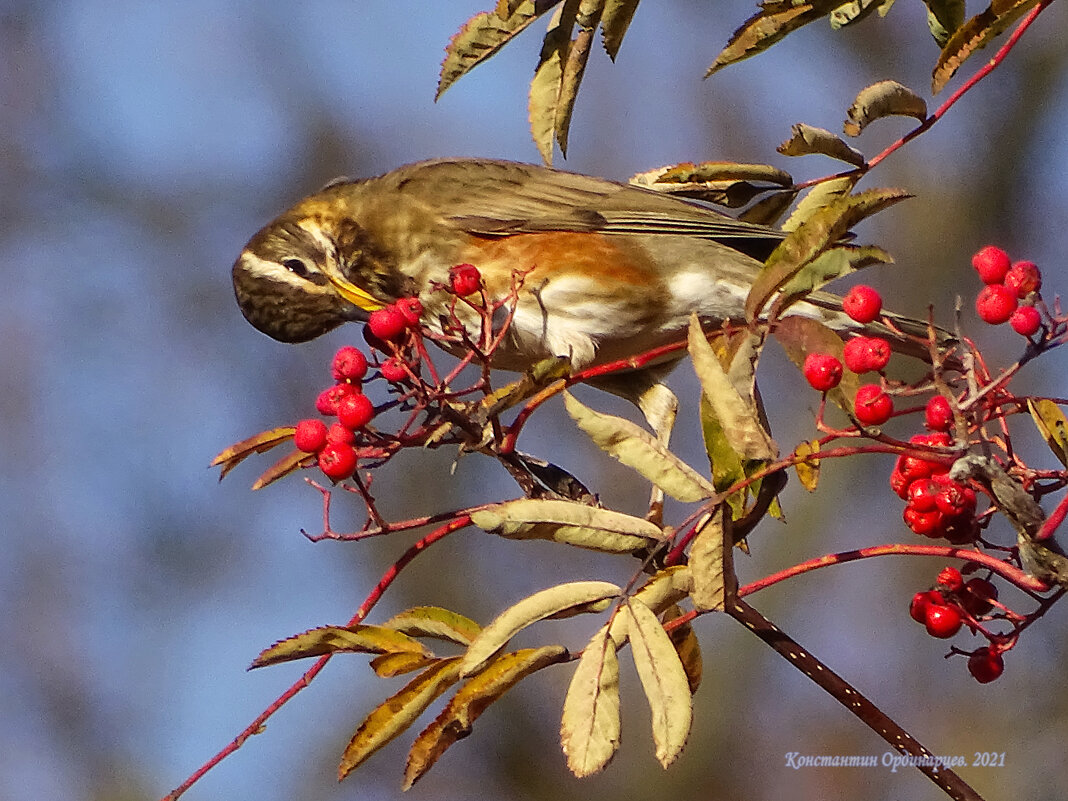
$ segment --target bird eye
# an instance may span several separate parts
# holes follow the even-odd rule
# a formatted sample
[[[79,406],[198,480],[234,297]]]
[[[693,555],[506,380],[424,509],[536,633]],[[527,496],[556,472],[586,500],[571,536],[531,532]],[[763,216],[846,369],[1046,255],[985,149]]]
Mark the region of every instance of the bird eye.
[[[297,258],[287,258],[282,261],[282,266],[299,277],[307,278],[311,271],[307,264],[302,260]]]

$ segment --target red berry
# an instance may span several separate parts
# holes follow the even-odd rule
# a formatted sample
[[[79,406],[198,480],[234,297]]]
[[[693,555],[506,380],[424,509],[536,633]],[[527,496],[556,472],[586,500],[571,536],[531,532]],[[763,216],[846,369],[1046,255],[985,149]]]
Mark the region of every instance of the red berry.
[[[978,273],[981,280],[986,284],[999,284],[1003,282],[1010,268],[1011,263],[1008,254],[1002,249],[992,245],[987,245],[978,251],[972,258],[972,264]]]
[[[890,344],[884,339],[877,337],[855,337],[847,342],[844,347],[844,361],[847,368],[856,373],[860,374],[870,371],[880,371],[888,364],[891,354]]]
[[[360,381],[367,372],[367,360],[363,353],[358,349],[352,346],[344,346],[336,352],[332,362],[332,375],[338,381]]]
[[[396,383],[402,381],[408,377],[408,373],[400,359],[394,357],[387,360],[380,366],[380,373],[387,381]]]
[[[839,384],[842,377],[843,370],[841,362],[833,355],[821,353],[810,353],[806,357],[803,367],[803,372],[810,385],[818,391],[823,392],[829,391]]]
[[[421,302],[418,297],[409,297],[399,299],[395,304],[403,317],[408,328],[413,328],[418,326],[423,312],[423,307]]]
[[[866,324],[873,321],[879,316],[882,306],[882,299],[879,293],[871,287],[866,285],[856,285],[844,297],[842,303],[843,309],[850,318],[859,323]]]
[[[904,474],[895,468],[891,473],[889,481],[890,487],[894,493],[904,501],[907,497],[908,489],[911,483]]]
[[[367,396],[361,393],[348,396],[339,402],[337,412],[339,421],[341,425],[354,431],[362,429],[373,419],[375,412],[373,404]]]
[[[942,535],[943,517],[937,509],[921,512],[910,506],[906,506],[903,513],[903,518],[907,526],[915,533],[919,535],[934,538]]]
[[[953,545],[963,545],[973,543],[979,538],[979,529],[977,521],[971,517],[956,517],[958,518],[943,519],[943,530],[940,535]]]
[[[864,425],[880,425],[889,420],[893,412],[893,401],[878,384],[866,384],[857,389],[855,400],[855,414],[859,422]]]
[[[939,572],[936,582],[948,592],[957,592],[963,587],[964,583],[963,578],[960,572],[957,568],[948,565]]]
[[[399,339],[407,328],[407,322],[405,316],[395,304],[371,312],[367,326],[374,335],[383,341],[393,341]]]
[[[464,263],[453,266],[450,270],[450,278],[452,291],[457,295],[462,297],[475,293],[481,288],[482,282],[481,275],[478,269],[472,264]]]
[[[984,684],[994,681],[1002,675],[1004,668],[1004,662],[1000,653],[993,651],[987,646],[983,646],[971,654],[968,661],[968,671],[978,682]]]
[[[326,444],[327,430],[326,424],[319,418],[302,420],[296,424],[294,435],[294,444],[299,450],[309,453],[316,453]]]
[[[352,385],[347,383],[339,383],[322,391],[317,398],[316,403],[316,407],[320,414],[327,416],[336,416],[339,402],[345,397],[349,395],[358,393],[359,389]]]
[[[336,482],[350,477],[355,471],[358,459],[355,449],[349,444],[334,442],[328,442],[318,454],[318,464],[324,475]]]
[[[981,320],[989,324],[996,325],[1008,322],[1018,305],[1018,300],[1015,292],[1002,284],[989,284],[982,289],[976,299],[976,311]]]
[[[941,489],[938,483],[931,479],[919,479],[910,484],[907,491],[907,501],[909,506],[919,512],[930,512],[937,508],[936,499]]]
[[[326,437],[327,442],[338,443],[352,445],[356,442],[357,437],[355,431],[346,427],[339,422],[335,422],[329,426]]]
[[[993,607],[993,603],[998,597],[997,587],[987,580],[979,577],[968,580],[960,594],[961,603],[965,609],[974,616],[986,615]]]
[[[1012,265],[1004,279],[1004,285],[1016,292],[1019,298],[1024,298],[1033,292],[1039,291],[1042,285],[1040,269],[1031,261],[1019,261]]]
[[[970,517],[974,514],[977,503],[976,494],[972,489],[954,481],[949,481],[940,487],[935,497],[936,507],[946,516],[955,518]]]
[[[1019,306],[1012,314],[1009,320],[1010,324],[1014,331],[1023,336],[1030,337],[1036,334],[1041,329],[1041,316],[1037,308],[1033,306]]]
[[[935,446],[949,446],[952,442],[951,437],[945,431],[934,431],[927,434],[918,434],[910,437],[910,443],[915,444]]]
[[[926,622],[926,610],[929,605],[934,604],[945,604],[942,595],[936,591],[930,590],[916,593],[913,597],[910,603],[910,616],[917,622],[923,624]]]
[[[929,400],[925,409],[925,424],[927,428],[936,431],[948,431],[953,425],[953,412],[949,402],[943,395],[936,395]]]
[[[925,623],[928,633],[936,638],[945,639],[952,637],[960,630],[963,620],[960,610],[953,606],[933,604],[929,604],[926,609]]]

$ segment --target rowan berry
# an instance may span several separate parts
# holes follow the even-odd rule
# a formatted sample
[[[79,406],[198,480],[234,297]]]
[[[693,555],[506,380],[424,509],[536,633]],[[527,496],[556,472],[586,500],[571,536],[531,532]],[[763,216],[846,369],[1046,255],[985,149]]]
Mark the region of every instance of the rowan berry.
[[[338,404],[337,410],[338,420],[343,426],[354,431],[361,430],[373,419],[375,412],[373,403],[367,396],[361,393],[355,393],[342,399]]]
[[[318,464],[324,475],[336,482],[349,477],[354,473],[358,460],[355,450],[350,444],[334,442],[328,442],[318,453]]]
[[[963,617],[959,609],[954,606],[935,604],[929,604],[925,611],[925,625],[929,635],[942,639],[946,639],[955,635],[960,629],[963,621]]]
[[[986,284],[998,284],[1002,283],[1010,269],[1011,263],[1008,254],[1001,248],[988,244],[972,256],[972,264],[978,273],[981,280]]]
[[[977,297],[975,305],[978,316],[986,323],[996,325],[1007,322],[1017,308],[1018,300],[1015,292],[1002,284],[989,284],[980,291]]]
[[[423,312],[423,305],[418,297],[408,297],[399,299],[395,304],[405,321],[407,328],[413,328],[418,326]]]
[[[327,416],[336,416],[339,402],[345,397],[349,395],[358,393],[359,389],[352,384],[344,383],[339,383],[322,391],[317,398],[316,403],[316,407],[320,414]]]
[[[937,578],[937,584],[949,592],[958,592],[964,585],[963,577],[958,569],[951,566],[947,566],[940,571]]]
[[[868,384],[860,386],[856,393],[854,406],[857,419],[862,425],[880,425],[889,420],[893,413],[893,401],[878,384]]]
[[[841,381],[843,370],[842,363],[833,355],[822,353],[810,353],[806,357],[803,367],[803,372],[807,380],[813,388],[821,392],[825,392],[837,386]]]
[[[953,423],[953,412],[949,402],[943,395],[935,395],[928,402],[925,409],[925,426],[934,431],[948,431]]]
[[[968,672],[980,683],[989,683],[1000,677],[1004,670],[1004,661],[1002,655],[988,646],[983,646],[971,654],[968,661]]]
[[[1019,306],[1012,314],[1009,319],[1009,322],[1014,331],[1023,336],[1030,337],[1036,334],[1041,329],[1041,316],[1038,310],[1033,306]]]
[[[298,449],[307,453],[316,453],[326,444],[327,426],[320,418],[304,419],[297,423],[294,434],[294,444]]]
[[[335,353],[331,367],[333,377],[338,381],[360,381],[367,372],[367,360],[363,353],[354,346],[343,346]]]
[[[1033,292],[1040,291],[1042,284],[1041,273],[1037,265],[1029,261],[1019,261],[1012,265],[1004,279],[1004,285],[1016,292],[1019,298],[1024,298]]]
[[[457,295],[462,297],[475,293],[481,288],[482,280],[479,270],[472,264],[465,263],[453,266],[450,270],[450,279],[452,291]]]
[[[856,337],[845,343],[843,360],[847,368],[853,372],[859,374],[871,371],[880,371],[886,367],[891,355],[891,349],[888,341],[879,337]]]
[[[402,362],[399,358],[390,358],[381,364],[379,368],[381,374],[387,381],[395,383],[402,381],[409,375]]]
[[[942,596],[938,591],[931,590],[916,593],[911,600],[909,609],[910,615],[916,622],[923,624],[926,622],[926,610],[929,605],[934,604],[944,604],[944,600]]]
[[[400,338],[406,330],[408,326],[405,316],[396,305],[390,305],[374,311],[370,314],[367,326],[376,337],[384,341],[394,341]]]
[[[843,309],[850,318],[859,323],[866,324],[872,322],[879,316],[882,306],[882,299],[879,293],[871,287],[866,285],[856,285],[843,297],[842,304]]]

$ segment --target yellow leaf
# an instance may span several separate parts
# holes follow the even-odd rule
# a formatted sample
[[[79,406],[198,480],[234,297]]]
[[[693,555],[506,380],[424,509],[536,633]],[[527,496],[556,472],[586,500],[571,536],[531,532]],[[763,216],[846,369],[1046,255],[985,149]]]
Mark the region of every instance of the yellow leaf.
[[[859,92],[847,113],[848,119],[844,125],[845,134],[856,137],[871,121],[893,115],[909,116],[922,121],[927,118],[927,106],[924,100],[905,86],[893,80],[884,80],[866,87]]]
[[[695,502],[714,496],[715,488],[701,474],[685,463],[647,432],[635,424],[625,419],[597,412],[583,405],[569,393],[564,392],[565,408],[581,429],[605,452],[638,472],[669,495],[683,502]]]
[[[357,729],[343,753],[338,772],[339,780],[343,779],[370,756],[408,728],[434,700],[458,680],[458,656],[439,660],[431,667],[416,677],[397,693],[389,698],[367,716]]]
[[[865,159],[862,153],[851,147],[830,131],[801,123],[792,125],[791,138],[778,146],[777,151],[783,155],[796,156],[815,154],[825,155],[859,167],[865,165]]]
[[[814,492],[818,485],[820,461],[818,457],[819,449],[819,440],[812,440],[799,443],[795,450],[795,454],[800,457],[808,457],[804,461],[798,462],[795,466],[798,477],[803,487],[810,492]]]
[[[610,762],[620,744],[620,713],[617,645],[609,635],[609,627],[606,623],[591,639],[583,651],[565,697],[561,721],[561,744],[569,769],[576,776],[581,778],[600,771]]]
[[[486,507],[472,514],[472,523],[487,531],[511,539],[546,539],[602,552],[617,553],[630,553],[662,541],[665,535],[658,526],[644,519],[572,501],[520,499]]]
[[[691,695],[697,692],[702,680],[703,670],[703,661],[699,641],[692,627],[688,622],[670,629],[669,635],[686,673]],[[665,611],[663,618],[665,624],[681,616],[684,611],[677,605],[673,605]]]
[[[250,666],[256,668],[298,659],[340,652],[382,653],[403,652],[431,655],[420,642],[392,629],[370,625],[356,625],[348,627],[325,626],[313,629],[282,640],[261,652]]]
[[[718,506],[711,514],[694,539],[689,554],[689,565],[692,582],[691,598],[697,611],[724,611],[728,596],[736,590],[737,584],[733,569],[732,552],[732,543],[725,541],[724,510]]]
[[[220,480],[243,460],[256,453],[261,453],[271,449],[282,443],[291,439],[295,431],[295,426],[286,426],[272,429],[255,435],[233,445],[218,454],[211,462],[212,467],[221,466]]]
[[[409,652],[390,652],[375,657],[368,663],[377,676],[385,678],[401,675],[419,669],[435,662],[438,658],[428,655]]]
[[[664,768],[670,766],[681,752],[686,742],[692,723],[692,701],[687,674],[671,640],[653,611],[632,597],[621,609],[621,614],[629,614],[628,633],[634,662],[652,713],[652,730],[657,758]]]
[[[1068,420],[1057,404],[1048,399],[1028,399],[1028,408],[1039,432],[1050,448],[1055,457],[1064,465],[1068,467]]]
[[[525,677],[545,667],[566,660],[569,652],[561,646],[546,646],[498,655],[478,674],[465,683],[433,722],[418,736],[409,753],[402,788],[407,790],[432,767],[437,760],[453,743],[469,734],[475,720],[495,701]]]
[[[660,570],[651,577],[632,597],[638,600],[658,614],[689,596],[692,590],[692,576],[690,568],[685,565],[677,565]]]
[[[430,606],[421,606],[408,609],[394,616],[381,625],[394,629],[412,637],[431,637],[467,646],[479,633],[481,628],[477,623],[462,615],[440,607]]]
[[[506,645],[513,636],[529,625],[552,616],[559,616],[568,610],[593,611],[590,605],[618,596],[622,591],[620,587],[612,583],[599,581],[581,581],[562,584],[540,591],[520,601],[502,613],[481,631],[469,647],[461,665],[461,675],[466,677],[480,670],[489,658]]]
[[[1039,0],[993,0],[988,8],[967,21],[953,34],[943,48],[932,76],[932,90],[936,95],[944,87],[963,63],[967,59],[1036,5]]]

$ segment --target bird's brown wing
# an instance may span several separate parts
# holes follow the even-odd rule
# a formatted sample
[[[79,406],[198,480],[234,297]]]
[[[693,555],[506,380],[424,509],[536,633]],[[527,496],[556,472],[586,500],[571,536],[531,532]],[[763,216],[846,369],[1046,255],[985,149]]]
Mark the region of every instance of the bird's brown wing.
[[[398,169],[376,180],[393,182],[395,190],[419,198],[439,214],[474,234],[492,236],[549,231],[592,231],[621,234],[655,234],[684,235],[730,243],[764,244],[769,252],[784,236],[774,229],[740,221],[700,205],[630,185],[534,165],[506,161],[452,159],[422,162]]]

